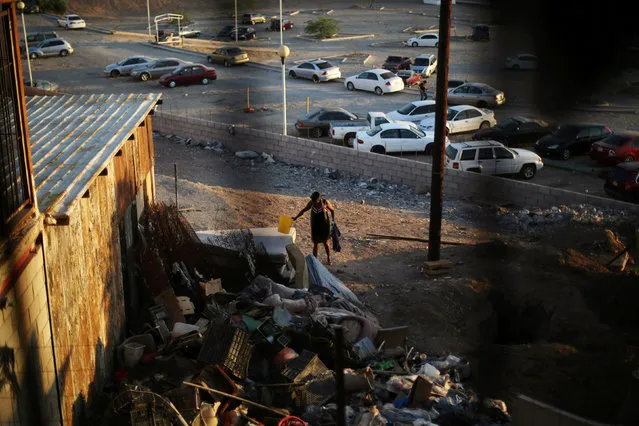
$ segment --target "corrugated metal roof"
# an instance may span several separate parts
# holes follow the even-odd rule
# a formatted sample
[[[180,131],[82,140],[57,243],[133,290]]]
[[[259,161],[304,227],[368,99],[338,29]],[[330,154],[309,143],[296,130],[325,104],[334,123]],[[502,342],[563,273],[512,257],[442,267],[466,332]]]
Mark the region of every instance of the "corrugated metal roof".
[[[104,169],[133,132],[143,121],[159,100],[160,94],[122,94],[116,95],[97,94],[91,95],[57,96],[39,96],[27,97],[27,114],[30,136],[32,159],[38,206],[40,211],[49,213],[55,217],[67,217],[75,202],[86,192],[94,178]]]

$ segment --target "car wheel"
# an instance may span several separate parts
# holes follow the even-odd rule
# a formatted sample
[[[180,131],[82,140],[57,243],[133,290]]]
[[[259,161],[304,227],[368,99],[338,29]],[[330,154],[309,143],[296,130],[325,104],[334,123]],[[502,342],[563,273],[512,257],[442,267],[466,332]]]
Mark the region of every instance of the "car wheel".
[[[490,127],[490,123],[486,121],[485,121],[481,123],[479,127],[480,129],[484,129]]]
[[[356,138],[354,133],[350,133],[345,136],[344,141],[346,146],[353,147],[355,143],[355,140]]]
[[[532,164],[525,164],[520,171],[520,175],[523,179],[528,180],[532,179],[535,176],[536,172],[536,166]]]
[[[374,91],[377,96],[382,96],[383,94],[383,92],[381,88],[380,87],[376,87]]]
[[[203,86],[204,85],[208,85],[210,81],[208,78],[203,78],[201,82]]]
[[[195,32],[195,37],[198,38],[200,37],[201,33],[197,32],[196,34]]]
[[[314,128],[309,131],[309,135],[314,138],[319,138],[322,136],[323,132],[321,128]]]
[[[32,59],[36,59],[38,57],[36,53],[30,53],[29,57]]]
[[[213,58],[211,56],[207,56],[207,62],[212,64],[213,62]]]
[[[629,155],[624,158],[624,162],[631,162],[636,160],[630,155]]]
[[[418,43],[417,42],[413,42],[412,45],[412,47],[418,47]]]
[[[486,102],[482,100],[477,103],[477,107],[479,108],[483,108],[487,107],[487,103]]]
[[[439,44],[439,42],[436,42],[434,45],[434,47],[438,48]]]
[[[250,21],[250,25],[255,25],[255,21]]]
[[[321,83],[320,82],[320,80],[318,76],[317,75],[313,75],[312,80],[315,84]]]
[[[512,70],[519,70],[520,68],[520,66],[516,64],[512,66]]]
[[[110,72],[110,76],[113,78],[116,78],[120,76],[120,72],[117,70],[113,70]]]
[[[354,90],[354,86],[352,82],[348,82],[346,86],[347,90],[352,91]]]
[[[372,147],[371,150],[372,153],[381,154],[385,154],[385,150],[384,147],[378,145]]]
[[[140,76],[140,80],[145,81],[149,80],[150,78],[150,74],[146,73],[142,73]]]
[[[286,27],[282,27],[282,31],[286,31]]]
[[[432,154],[432,147],[433,143],[430,143],[425,146],[424,154],[431,156]]]
[[[571,154],[569,149],[563,149],[561,153],[561,158],[564,160],[568,160],[570,158]]]
[[[224,62],[224,66],[226,67],[230,67],[231,65],[229,61],[225,60]]]
[[[170,81],[168,85],[169,85],[170,88],[172,88],[176,87],[176,82],[172,80],[173,81]]]
[[[66,50],[61,50],[59,54],[60,56],[64,57],[68,55],[70,53]]]
[[[296,73],[294,71],[290,71],[289,73],[289,77],[293,79],[296,79],[297,77]]]

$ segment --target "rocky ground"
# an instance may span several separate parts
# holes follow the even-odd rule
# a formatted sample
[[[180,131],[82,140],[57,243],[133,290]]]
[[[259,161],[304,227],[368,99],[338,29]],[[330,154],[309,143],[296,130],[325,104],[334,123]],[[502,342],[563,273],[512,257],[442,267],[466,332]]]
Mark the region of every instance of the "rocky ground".
[[[618,272],[618,264],[610,269],[606,265],[631,239],[636,220],[621,213],[584,206],[558,206],[544,210],[523,206],[482,205],[462,200],[445,200],[442,240],[462,245],[442,244],[442,257],[455,263],[449,274],[438,278],[425,278],[422,267],[427,257],[427,243],[373,238],[370,233],[422,237],[428,235],[430,200],[427,188],[418,189],[345,175],[335,171],[294,166],[273,161],[268,154],[243,160],[213,141],[204,142],[187,140],[168,135],[155,135],[157,193],[159,201],[175,201],[174,164],[178,171],[178,202],[195,230],[275,226],[280,215],[294,216],[304,205],[310,192],[320,190],[337,206],[336,220],[343,234],[342,249],[329,269],[350,287],[379,318],[384,326],[409,325],[411,343],[419,350],[434,354],[463,354],[471,357],[473,368],[473,386],[481,392],[510,401],[519,392],[596,420],[613,421],[624,400],[631,370],[636,369],[639,356],[639,312],[636,275]],[[305,253],[311,251],[310,230],[307,217],[297,221],[297,242]]]

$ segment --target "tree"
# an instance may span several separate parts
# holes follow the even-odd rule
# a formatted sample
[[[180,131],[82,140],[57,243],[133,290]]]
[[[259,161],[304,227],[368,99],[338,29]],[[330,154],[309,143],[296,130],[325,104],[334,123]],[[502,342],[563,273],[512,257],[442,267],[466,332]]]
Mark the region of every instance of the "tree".
[[[307,25],[305,29],[305,33],[315,35],[322,39],[335,37],[339,31],[338,21],[336,19],[324,17],[318,17],[317,19],[310,21]]]
[[[49,11],[60,15],[65,13],[67,9],[68,5],[66,0],[43,0],[40,4],[41,8],[45,11]]]

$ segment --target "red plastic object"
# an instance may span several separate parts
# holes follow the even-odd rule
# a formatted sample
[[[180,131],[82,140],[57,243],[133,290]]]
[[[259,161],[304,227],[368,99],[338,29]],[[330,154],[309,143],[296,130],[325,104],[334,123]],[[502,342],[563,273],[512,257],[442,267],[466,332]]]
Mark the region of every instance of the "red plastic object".
[[[123,380],[127,378],[128,376],[128,371],[124,370],[118,370],[117,372],[116,370],[115,376],[117,380]]]
[[[282,419],[278,424],[278,426],[308,426],[308,424],[298,417],[292,416],[287,416]]]

